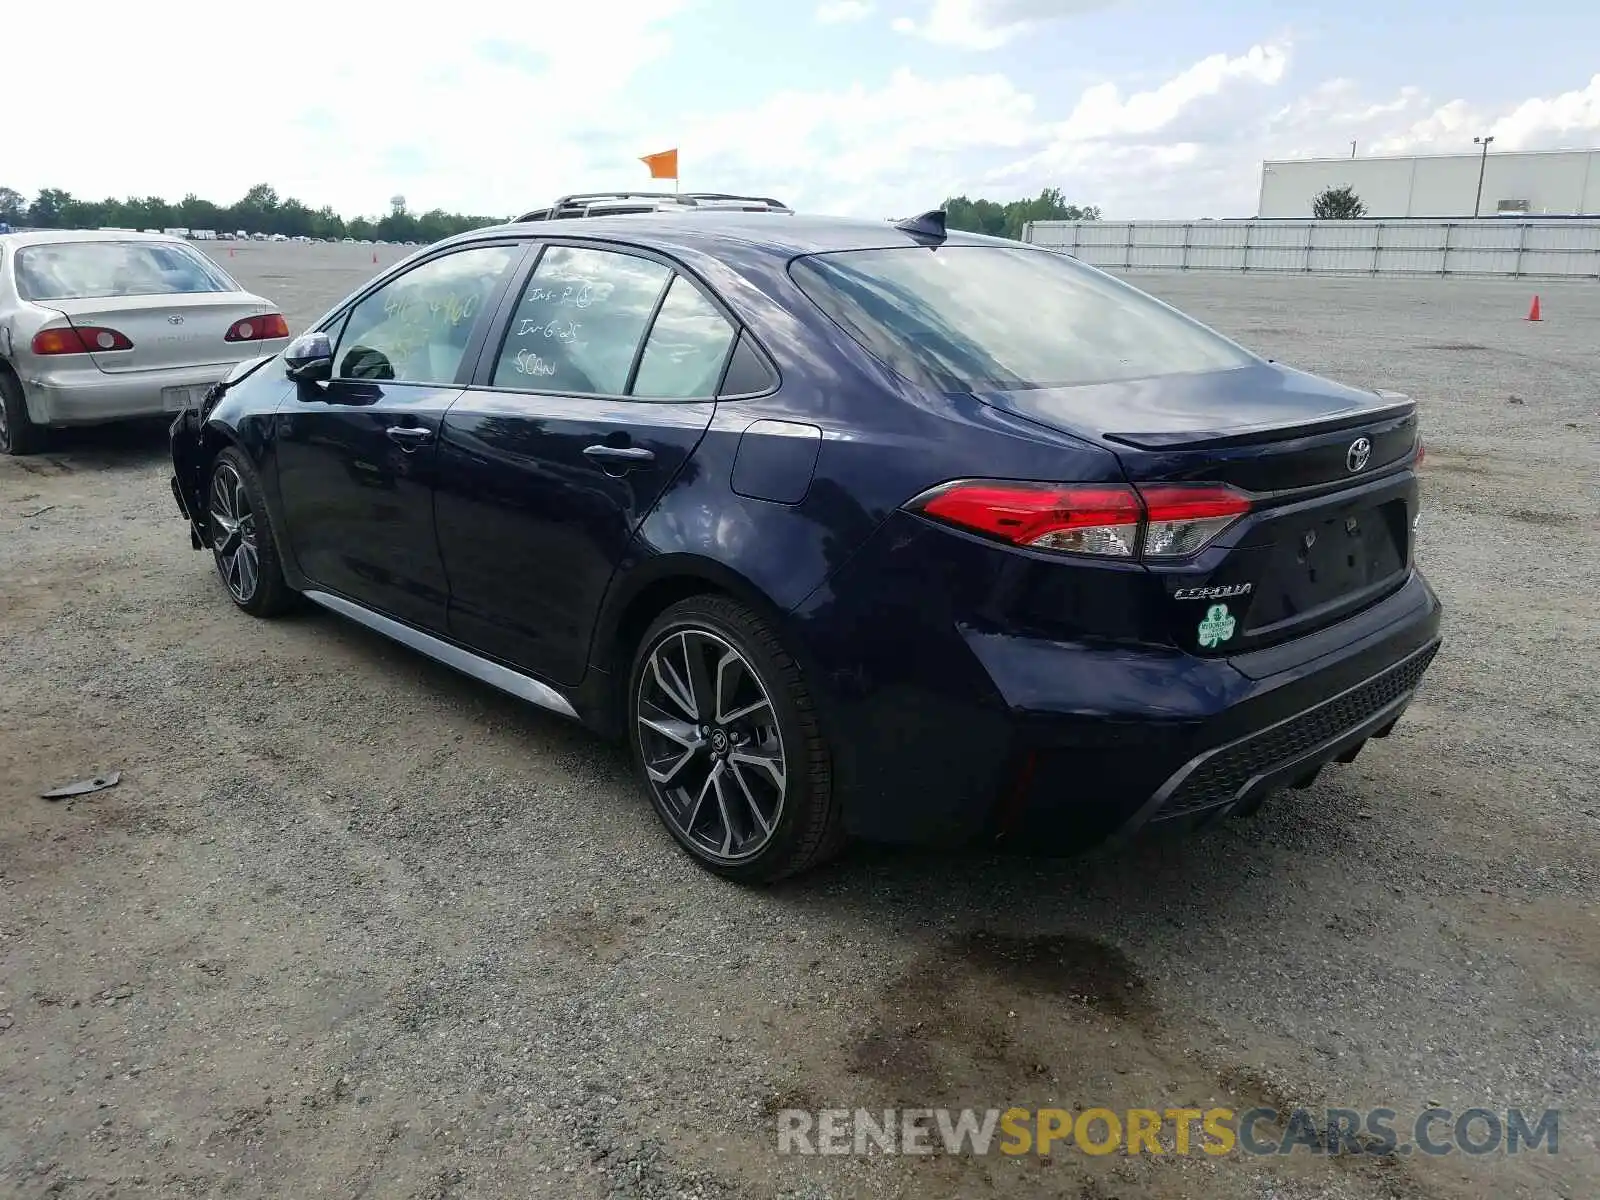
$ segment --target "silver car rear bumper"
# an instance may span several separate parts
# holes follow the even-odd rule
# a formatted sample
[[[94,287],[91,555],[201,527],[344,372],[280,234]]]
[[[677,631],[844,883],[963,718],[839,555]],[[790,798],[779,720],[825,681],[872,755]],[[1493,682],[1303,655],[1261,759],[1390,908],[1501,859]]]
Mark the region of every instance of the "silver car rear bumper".
[[[185,393],[190,404],[198,405],[207,387],[225,377],[235,364],[225,363],[116,374],[93,369],[53,372],[49,378],[23,379],[23,388],[30,420],[37,425],[53,427],[90,424],[174,414],[182,409]],[[250,343],[251,356],[274,353],[288,342],[284,341]],[[168,390],[185,388],[187,393]]]

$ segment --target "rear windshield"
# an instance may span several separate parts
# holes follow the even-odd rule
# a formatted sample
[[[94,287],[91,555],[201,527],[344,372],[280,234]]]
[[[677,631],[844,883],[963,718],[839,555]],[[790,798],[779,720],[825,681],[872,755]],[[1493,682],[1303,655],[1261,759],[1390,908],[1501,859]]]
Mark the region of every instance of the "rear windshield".
[[[801,257],[791,265],[791,275],[804,292],[860,343],[905,377],[944,390],[981,391],[1092,384],[1241,367],[1255,361],[1246,351],[1136,289],[1055,253],[1018,247],[944,246],[935,249],[912,247],[837,252]]]
[[[151,242],[85,241],[30,245],[18,250],[15,263],[19,293],[26,299],[37,301],[76,298],[106,298],[147,295],[236,291],[235,286],[203,256],[180,244]]]

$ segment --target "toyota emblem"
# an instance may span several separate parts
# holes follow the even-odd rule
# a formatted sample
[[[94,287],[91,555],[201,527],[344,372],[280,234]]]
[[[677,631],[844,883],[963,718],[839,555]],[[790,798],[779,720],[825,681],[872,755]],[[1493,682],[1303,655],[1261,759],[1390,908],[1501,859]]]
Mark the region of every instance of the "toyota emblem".
[[[1362,471],[1368,464],[1372,448],[1370,440],[1366,437],[1360,437],[1351,443],[1347,451],[1347,466],[1349,471],[1353,473]]]
[[[184,316],[177,314],[171,314],[167,319],[170,324],[176,325],[180,325],[184,323]]]

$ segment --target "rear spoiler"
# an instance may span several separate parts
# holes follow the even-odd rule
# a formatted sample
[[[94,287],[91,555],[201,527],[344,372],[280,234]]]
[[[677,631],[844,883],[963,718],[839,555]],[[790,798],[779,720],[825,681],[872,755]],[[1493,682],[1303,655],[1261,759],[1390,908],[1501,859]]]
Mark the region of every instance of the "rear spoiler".
[[[1311,436],[1407,416],[1415,413],[1416,403],[1402,392],[1378,391],[1374,394],[1386,402],[1378,406],[1316,421],[1290,425],[1270,423],[1212,431],[1162,431],[1106,433],[1106,440],[1144,450],[1221,448],[1259,444],[1299,436]]]

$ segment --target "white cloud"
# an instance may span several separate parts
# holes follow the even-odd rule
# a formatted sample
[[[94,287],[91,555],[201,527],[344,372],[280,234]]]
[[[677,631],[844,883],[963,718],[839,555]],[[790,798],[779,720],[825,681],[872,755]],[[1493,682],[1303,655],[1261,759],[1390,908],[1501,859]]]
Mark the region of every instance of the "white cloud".
[[[1566,92],[1549,99],[1536,98],[1525,101],[1509,114],[1494,123],[1490,131],[1496,138],[1496,143],[1507,149],[1548,148],[1575,136],[1579,141],[1592,142],[1595,132],[1600,129],[1600,74],[1595,74],[1584,88]]]
[[[1497,148],[1568,143],[1600,132],[1600,78],[1581,89],[1478,113],[1460,101],[1437,103],[1414,85],[1374,96],[1349,79],[1332,79],[1294,89],[1292,47],[1282,40],[1200,59],[1154,86],[1131,90],[1112,80],[1092,85],[1052,113],[1000,72],[937,78],[902,68],[877,88],[858,85],[842,92],[783,92],[739,113],[704,118],[685,132],[689,178],[701,170],[719,186],[770,190],[801,206],[876,217],[915,211],[956,192],[1007,199],[1059,186],[1073,202],[1098,205],[1111,217],[1247,216],[1255,212],[1264,158],[1345,154],[1353,138],[1365,154],[1396,150],[1470,150],[1472,132],[1494,131]]]
[[[1107,78],[1075,91],[1031,94],[999,68],[1012,55],[995,56],[989,70],[946,75],[907,65],[839,87],[822,68],[813,87],[729,95],[713,79],[640,97],[640,74],[692,51],[671,41],[672,20],[705,0],[634,0],[539,6],[537,26],[522,34],[523,0],[457,0],[447,20],[418,29],[303,0],[282,0],[272,22],[218,34],[213,5],[169,0],[158,31],[126,4],[87,0],[77,11],[96,35],[75,40],[72,54],[13,55],[7,68],[10,95],[52,95],[57,126],[78,136],[33,139],[0,170],[0,183],[31,193],[62,186],[83,197],[198,194],[229,202],[260,181],[315,205],[331,204],[347,215],[381,212],[395,192],[422,207],[507,215],[568,191],[645,185],[637,155],[678,145],[687,188],[760,191],[808,208],[878,217],[917,211],[957,192],[1007,200],[1051,186],[1114,217],[1246,216],[1255,210],[1263,158],[1345,154],[1353,138],[1363,153],[1470,150],[1473,134],[1493,133],[1496,150],[1593,143],[1600,131],[1600,80],[1494,107],[1407,87],[1375,94],[1350,79],[1301,79],[1286,39],[1206,55],[1150,84]],[[968,44],[997,44],[1099,0],[923,0],[917,31]],[[7,14],[7,35],[17,44],[54,45],[56,20],[35,6]],[[908,56],[928,48],[898,41]]]
[[[695,149],[683,167],[688,183],[711,177],[721,187],[772,191],[798,206],[877,216],[914,204],[927,208],[965,186],[964,175],[974,156],[1022,151],[1037,139],[1039,126],[1033,100],[1001,74],[976,74],[933,80],[902,67],[878,88],[858,84],[839,92],[780,91],[747,109],[706,116],[688,125],[683,143]]]
[[[1524,101],[1508,112],[1497,114],[1458,98],[1431,110],[1405,127],[1377,140],[1372,147],[1374,153],[1470,151],[1473,136],[1493,135],[1495,150],[1536,150],[1591,143],[1600,127],[1600,74],[1595,75],[1585,87],[1547,98],[1535,97]],[[1412,89],[1415,99],[1421,100],[1420,93]]]
[[[857,22],[863,20],[873,12],[873,6],[865,0],[825,0],[816,7],[815,17],[818,22],[826,24],[836,24]]]
[[[992,173],[994,185],[1029,192],[1045,186],[1061,186],[1071,202],[1097,205],[1110,215],[1188,216],[1180,205],[1207,204],[1209,197],[1232,192],[1223,173],[1237,174],[1242,194],[1254,195],[1249,170],[1226,154],[1227,166],[1218,170],[1224,149],[1237,144],[1240,130],[1260,126],[1264,103],[1288,76],[1290,53],[1287,43],[1257,45],[1234,57],[1219,53],[1208,56],[1155,87],[1126,94],[1113,82],[1097,83],[1084,91],[1066,118],[1049,126],[1042,144],[1035,152]]]
[[[1263,159],[1343,156],[1354,140],[1361,154],[1473,152],[1472,136],[1493,133],[1496,151],[1593,145],[1600,130],[1600,75],[1582,88],[1495,108],[1456,99],[1436,101],[1415,85],[1374,97],[1348,79],[1329,79],[1285,96],[1294,76],[1287,47],[1266,45],[1235,57],[1212,55],[1158,87],[1124,97],[1116,87],[1100,84],[1085,92],[1047,146],[992,173],[985,185],[993,192],[1025,193],[1060,185],[1074,202],[1097,204],[1109,215],[1131,218],[1190,218],[1252,215],[1258,202]]]
[[[1288,65],[1288,48],[1283,45],[1252,46],[1245,54],[1232,58],[1220,53],[1209,56],[1155,88],[1123,97],[1115,83],[1096,84],[1085,91],[1068,118],[1055,130],[1059,142],[1067,143],[1155,134],[1169,127],[1200,101],[1214,98],[1240,85],[1274,86],[1282,81]]]
[[[1044,24],[1109,6],[1116,0],[927,0],[927,14],[921,21],[901,16],[893,22],[893,28],[900,33],[917,36],[936,43],[974,50],[993,50]]]
[[[507,214],[567,190],[590,175],[599,155],[621,162],[652,147],[617,154],[589,134],[632,116],[621,95],[639,70],[672,50],[663,23],[691,0],[608,0],[603,4],[541,4],[533,16],[519,0],[453,0],[447,11],[377,19],[360,6],[279,0],[267,21],[219,21],[217,6],[192,0],[168,0],[156,25],[141,5],[88,0],[73,10],[73,34],[64,35],[59,13],[48,6],[13,6],[4,19],[7,44],[38,49],[7,56],[6,87],[9,96],[49,96],[52,128],[73,130],[73,137],[30,137],[26,156],[9,155],[0,182],[22,190],[61,186],[84,198],[154,194],[176,199],[187,191],[228,202],[263,180],[314,205],[328,203],[348,214],[381,212],[395,192],[406,195],[412,206]]]

